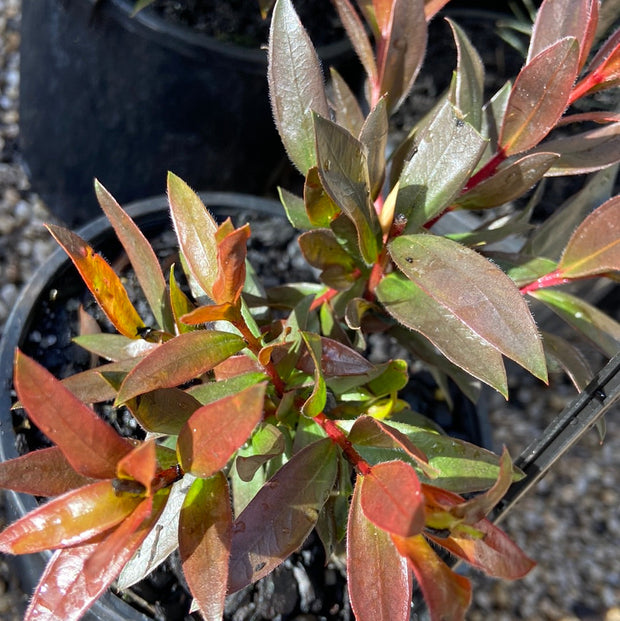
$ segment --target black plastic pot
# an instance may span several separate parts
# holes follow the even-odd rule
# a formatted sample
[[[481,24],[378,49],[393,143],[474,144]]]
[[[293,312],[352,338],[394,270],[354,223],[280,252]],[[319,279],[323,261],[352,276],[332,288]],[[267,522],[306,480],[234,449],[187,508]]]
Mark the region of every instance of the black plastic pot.
[[[122,204],[161,193],[167,169],[176,173],[198,190],[231,190],[262,195],[273,186],[279,168],[286,166],[286,156],[274,126],[268,100],[266,51],[239,47],[170,23],[147,10],[131,18],[133,0],[39,0],[23,3],[20,96],[20,147],[34,190],[39,193],[53,212],[72,227],[100,215],[91,186],[96,176]],[[348,42],[342,41],[318,49],[325,65],[333,65],[346,74],[352,70],[359,72],[359,64]]]

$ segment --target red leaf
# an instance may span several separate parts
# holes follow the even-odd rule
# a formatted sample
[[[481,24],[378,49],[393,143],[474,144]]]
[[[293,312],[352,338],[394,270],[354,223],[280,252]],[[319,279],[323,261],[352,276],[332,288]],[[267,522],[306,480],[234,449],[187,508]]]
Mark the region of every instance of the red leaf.
[[[431,621],[441,621],[446,620],[455,621],[464,620],[466,612],[471,602],[471,586],[468,579],[452,571],[436,554],[421,534],[407,539],[392,534],[392,539],[401,555],[406,557],[421,589],[430,613]]]
[[[56,443],[76,472],[85,476],[95,478],[111,478],[115,476],[117,462],[131,450],[131,445],[120,436],[88,407],[80,401],[59,381],[40,365],[17,350],[15,362],[15,384],[19,399],[31,419],[49,439]]]
[[[201,306],[181,316],[180,320],[182,324],[193,326],[214,321],[225,320],[232,322],[239,317],[239,311],[237,307],[227,301],[220,304],[207,305]]]
[[[353,349],[335,340],[325,337],[321,337],[321,358],[320,362],[322,374],[326,377],[338,377],[354,375],[362,375],[373,370],[374,366],[363,356]],[[314,362],[308,350],[309,349],[305,349],[300,358],[297,364],[297,368],[309,374],[313,373],[315,366]]]
[[[220,472],[208,479],[196,479],[187,494],[180,514],[179,531],[179,547],[185,577],[204,619],[222,619],[228,579],[228,566],[232,527],[232,516],[228,485],[225,475]]]
[[[93,479],[81,475],[75,472],[58,447],[53,447],[34,451],[23,456],[0,463],[0,488],[7,489],[38,496],[56,496],[85,485],[92,483]]]
[[[233,378],[250,372],[261,372],[264,370],[258,362],[254,359],[244,354],[231,356],[221,363],[214,367],[215,376],[217,381]]]
[[[117,495],[110,481],[101,481],[68,492],[35,509],[5,529],[0,535],[0,551],[13,554],[24,554],[80,544],[115,526],[129,515],[141,501],[140,497],[133,495]]]
[[[132,479],[142,484],[147,491],[147,495],[151,495],[151,486],[157,469],[156,448],[154,439],[150,439],[135,448],[118,463],[117,471],[118,477]]]
[[[410,537],[421,532],[425,525],[424,504],[424,498],[421,492],[421,484],[412,466],[400,461],[380,463],[372,467],[370,474],[364,476],[361,485],[361,506],[367,518],[374,524],[385,531],[405,537]]]
[[[25,617],[25,621],[77,621],[93,603],[110,585],[140,545],[160,515],[167,498],[167,494],[160,494],[152,498],[144,499],[130,517],[102,541],[65,549],[58,551],[48,564],[36,590]]]
[[[85,283],[106,315],[121,334],[131,338],[137,338],[139,332],[145,325],[130,301],[127,293],[118,276],[106,261],[99,255],[81,238],[65,228],[50,224],[46,227],[57,241],[64,249],[80,274]]]
[[[262,382],[233,395],[208,404],[197,409],[180,431],[177,443],[177,450],[181,465],[185,471],[201,477],[208,477],[225,466],[232,455],[248,438],[254,428],[262,420],[266,382]]]
[[[396,621],[409,619],[412,585],[411,575],[406,561],[397,551],[388,534],[377,527],[365,517],[360,504],[360,495],[361,479],[357,478],[348,518],[347,543],[348,590],[355,617],[359,621]]]
[[[240,295],[245,282],[246,271],[245,262],[247,251],[247,242],[250,236],[250,228],[247,224],[240,228],[235,230],[227,235],[218,244],[218,275],[213,285],[213,300],[217,303],[236,303]]]

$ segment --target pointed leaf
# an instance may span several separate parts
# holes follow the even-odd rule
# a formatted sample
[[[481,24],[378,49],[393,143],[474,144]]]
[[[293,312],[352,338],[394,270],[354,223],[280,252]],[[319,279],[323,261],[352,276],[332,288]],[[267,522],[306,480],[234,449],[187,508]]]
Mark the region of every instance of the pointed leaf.
[[[120,333],[131,338],[136,338],[141,330],[145,325],[130,301],[126,291],[119,278],[107,262],[76,234],[62,227],[50,224],[46,227],[66,252],[99,305],[115,327]]]
[[[172,324],[165,280],[158,260],[153,249],[138,227],[99,181],[95,179],[95,190],[99,204],[109,220],[129,259],[142,290],[160,329],[172,331]]]
[[[460,112],[464,119],[476,129],[480,131],[482,123],[483,93],[484,79],[484,68],[481,58],[465,33],[460,26],[451,20],[447,19],[452,31],[457,48],[457,68],[453,87],[450,99],[452,103]]]
[[[385,176],[386,162],[386,153],[388,134],[388,117],[386,103],[386,98],[382,97],[371,111],[366,119],[359,135],[360,142],[366,147],[367,153],[367,162],[371,194],[373,199],[377,196],[381,190]]]
[[[225,466],[232,455],[248,438],[254,428],[263,417],[263,404],[266,386],[264,382],[245,389],[237,394],[201,407],[194,413],[180,431],[177,443],[177,451],[181,465],[185,471],[201,477],[208,477]],[[211,448],[207,451],[203,448],[207,446]]]
[[[157,468],[156,447],[154,439],[152,438],[140,444],[122,459],[119,462],[117,468],[117,476],[120,478],[126,478],[134,480],[143,485],[147,491],[147,495],[151,495],[151,485],[155,476]]]
[[[305,230],[312,229],[313,225],[309,219],[304,202],[304,199],[284,189],[279,187],[278,192],[280,201],[285,211],[287,217],[292,226],[297,229]]]
[[[421,532],[424,527],[425,520],[424,509],[424,499],[421,492],[421,484],[412,466],[401,461],[391,461],[378,464],[372,467],[371,472],[363,478],[360,491],[360,504],[365,516],[374,524],[384,531],[404,537],[410,537]]]
[[[405,556],[421,588],[432,621],[439,621],[444,618],[453,621],[464,621],[466,612],[471,602],[471,586],[468,579],[452,571],[437,555],[421,534],[410,538],[404,538],[392,535],[392,539],[401,555]]]
[[[116,401],[119,405],[140,394],[159,388],[171,388],[177,386],[200,376],[242,349],[245,344],[241,337],[231,333],[201,330],[180,335],[162,345],[139,362],[129,373],[120,388]]]
[[[247,242],[250,236],[250,228],[248,224],[231,232],[225,238],[218,242],[218,276],[213,285],[213,300],[219,304],[225,302],[236,303],[240,295],[245,282],[246,270],[245,262],[247,253]]]
[[[132,414],[144,429],[153,433],[172,435],[177,435],[182,427],[193,413],[200,407],[201,403],[193,396],[178,388],[167,388],[163,389],[156,389],[126,403]]]
[[[331,222],[341,213],[341,209],[332,199],[326,191],[321,181],[317,166],[310,168],[307,174],[304,185],[304,208],[312,228],[320,227],[325,228],[329,227]]]
[[[220,379],[214,382],[208,382],[190,387],[186,392],[197,400],[201,406],[235,394],[266,379],[265,373],[258,371],[251,371],[247,373],[241,373],[227,379]],[[249,360],[246,356],[244,360]],[[233,357],[234,360],[239,357]]]
[[[620,324],[616,321],[590,304],[566,292],[550,288],[530,292],[529,294],[544,303],[569,324],[588,338],[610,358],[617,354],[620,343]]]
[[[331,98],[337,124],[344,128],[355,137],[359,137],[364,121],[364,117],[361,109],[356,97],[342,77],[335,68],[330,67],[331,81],[332,91]],[[348,2],[348,0],[338,0],[341,2]]]
[[[235,461],[235,466],[240,479],[244,482],[248,482],[252,480],[259,469],[272,458],[285,452],[286,444],[284,435],[276,426],[269,424],[265,424],[252,435],[252,444],[251,448],[246,450],[252,452],[249,454],[238,455]]]
[[[29,417],[45,435],[57,445],[76,472],[86,477],[99,478],[114,478],[117,462],[132,449],[131,445],[102,420],[87,406],[76,398],[67,388],[40,365],[17,350],[15,361],[15,384],[18,396]]]
[[[458,194],[469,178],[480,158],[485,147],[485,141],[471,125],[463,120],[458,111],[447,101],[419,138],[410,158],[405,163],[399,181],[399,186],[395,209],[396,217],[404,217],[406,224],[405,232],[417,232],[418,228],[443,211]]]
[[[579,59],[579,47],[574,37],[566,37],[546,49],[531,60],[520,72],[511,92],[499,137],[499,144],[507,155],[523,152],[537,145],[548,133],[560,118],[568,103],[569,96],[577,74]]]
[[[320,367],[325,377],[341,377],[355,375],[362,375],[373,371],[375,368],[362,354],[348,346],[327,337],[320,337]],[[304,352],[297,363],[297,368],[309,374],[313,373],[314,367],[314,363],[313,359],[309,357],[309,353]]]
[[[500,166],[494,175],[477,184],[455,200],[456,204],[463,208],[470,209],[477,209],[495,207],[506,203],[520,197],[542,178],[560,156],[555,153],[538,152],[540,153],[528,154],[513,161]]]
[[[73,341],[90,352],[111,361],[118,361],[141,356],[157,348],[159,344],[146,341],[142,339],[130,338],[121,334],[103,333],[81,335],[73,338]]]
[[[268,81],[272,109],[277,128],[289,157],[296,167],[305,175],[309,169],[316,164],[314,133],[312,111],[326,117],[329,113],[320,63],[313,46],[296,13],[291,0],[278,0],[274,8],[270,30],[269,43]]]
[[[474,251],[442,237],[424,234],[398,237],[388,246],[391,256],[405,275],[432,297],[446,310],[474,331],[477,335],[544,381],[547,376],[543,349],[536,326],[528,307],[517,287],[498,267]]]
[[[563,369],[570,379],[578,392],[582,392],[594,377],[594,372],[591,368],[587,360],[579,349],[564,339],[552,333],[544,332],[542,334],[546,355],[550,358]]]
[[[380,230],[375,210],[371,200],[366,151],[361,143],[345,130],[327,119],[315,114],[314,119],[318,165],[320,178],[325,189],[334,201],[355,225],[357,231],[359,248],[364,259],[369,265],[375,261],[378,253],[378,235]]]
[[[590,94],[600,90],[616,87],[620,84],[620,29],[617,29],[602,46],[590,64],[589,69],[590,73],[574,88],[576,92],[583,83],[588,84],[589,88],[585,94]]]
[[[234,592],[258,580],[268,574],[301,545],[316,524],[319,512],[325,503],[334,484],[337,468],[336,450],[331,440],[325,439],[309,445],[294,455],[260,490],[234,522],[230,561],[229,592]]]
[[[33,451],[23,456],[0,463],[0,488],[12,490],[36,496],[56,496],[85,485],[92,483],[93,479],[81,475],[75,472],[58,447],[53,447]]]
[[[222,620],[228,579],[228,565],[232,528],[232,516],[227,478],[220,472],[207,479],[198,479],[192,484],[181,510],[179,525],[179,547],[184,573],[192,594],[203,617],[209,620]]]
[[[599,207],[584,220],[574,233],[568,243],[558,266],[562,276],[569,278],[575,278],[600,274],[620,270],[620,196],[616,196]]]
[[[198,195],[182,180],[174,174],[169,172],[167,182],[170,211],[179,246],[192,276],[207,295],[212,296],[212,288],[218,272],[217,251],[215,236],[217,229],[217,225]]]
[[[476,333],[453,314],[446,314],[443,306],[414,283],[397,274],[390,274],[381,281],[376,289],[377,298],[384,306],[386,311],[405,326],[422,334],[427,338],[453,363],[492,387],[507,397],[507,382],[502,357],[498,350]]]
[[[397,551],[388,534],[377,527],[364,515],[360,503],[361,478],[357,479],[349,513],[347,532],[347,551],[348,587],[351,604],[356,619],[360,621],[405,621],[409,619],[412,584],[410,572],[406,561]]]
[[[50,549],[73,546],[82,543],[115,526],[123,520],[138,506],[142,499],[140,496],[127,494],[118,495],[110,481],[100,481],[78,489],[70,491],[43,504],[6,528],[0,535],[0,551],[13,554],[28,554]]]

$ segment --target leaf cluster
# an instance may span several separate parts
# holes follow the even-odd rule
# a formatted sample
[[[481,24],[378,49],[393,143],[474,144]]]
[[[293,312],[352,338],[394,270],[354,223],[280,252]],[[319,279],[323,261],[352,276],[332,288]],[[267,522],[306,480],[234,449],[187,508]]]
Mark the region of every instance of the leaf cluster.
[[[546,382],[549,368],[562,367],[580,391],[593,374],[575,347],[556,334],[541,334],[525,296],[544,303],[611,357],[619,349],[620,325],[561,285],[594,278],[616,279],[620,264],[620,196],[611,197],[618,153],[620,118],[609,112],[566,113],[576,100],[619,83],[619,33],[590,54],[599,8],[598,0],[545,0],[537,15],[525,64],[516,78],[485,102],[483,65],[471,41],[456,23],[450,22],[459,56],[450,88],[396,149],[388,153],[389,117],[404,101],[424,59],[428,21],[447,3],[443,0],[333,0],[368,78],[362,104],[334,69],[327,89],[318,57],[289,0],[276,0],[271,24],[268,77],[274,118],[288,154],[305,179],[303,197],[281,189],[281,199],[306,261],[320,272],[320,283],[288,283],[266,291],[246,259],[250,227],[216,222],[198,196],[176,175],[168,175],[168,198],[184,280],[172,267],[166,275],[142,232],[101,184],[95,183],[97,197],[130,260],[154,319],[147,327],[112,267],[77,235],[61,227],[48,225],[117,332],[82,335],[76,342],[106,362],[61,382],[18,350],[15,360],[15,385],[21,407],[55,445],[0,465],[0,486],[51,499],[0,533],[0,551],[17,554],[56,550],[29,607],[26,617],[77,619],[114,580],[123,589],[145,576],[177,548],[196,609],[207,619],[222,618],[225,596],[265,577],[316,531],[329,555],[345,548],[350,600],[358,619],[408,619],[414,576],[434,618],[462,619],[472,596],[468,580],[452,571],[436,554],[436,544],[491,575],[513,580],[527,573],[534,563],[486,517],[520,473],[505,450],[501,457],[438,431],[398,396],[409,380],[406,360],[371,361],[365,356],[367,336],[382,331],[428,365],[443,390],[451,377],[473,401],[483,381],[507,397],[506,356]],[[524,195],[545,177],[598,171],[587,185],[538,227],[529,222],[538,191],[523,210],[502,211],[476,227],[440,234],[441,223],[460,210],[488,214]],[[146,434],[144,441],[123,440],[90,407],[106,400],[129,410]],[[558,137],[557,130],[590,122],[601,126]],[[499,243],[509,237],[520,242],[507,253]]]

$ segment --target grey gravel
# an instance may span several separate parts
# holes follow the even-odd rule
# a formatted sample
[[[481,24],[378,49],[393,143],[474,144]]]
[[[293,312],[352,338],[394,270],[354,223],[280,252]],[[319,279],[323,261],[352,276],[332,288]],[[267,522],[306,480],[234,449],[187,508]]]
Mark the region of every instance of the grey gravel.
[[[620,421],[616,410],[608,417],[606,441],[601,445],[594,430],[572,451],[504,521],[503,527],[539,565],[525,579],[512,583],[492,580],[470,571],[474,586],[474,603],[467,617],[472,620],[589,620],[620,621]],[[20,163],[18,146],[19,24],[20,0],[0,0],[0,331],[22,285],[55,247],[41,224],[54,220],[37,195],[30,190],[28,178]],[[505,445],[515,457],[574,396],[572,388],[559,378],[553,378],[551,391],[543,390],[536,380],[520,374],[513,392],[515,404],[506,404],[499,395],[489,395],[490,414],[496,451]],[[0,620],[11,621],[19,619],[26,597],[19,589],[18,578],[10,569],[6,557],[0,556]],[[4,522],[0,512],[0,525]]]

